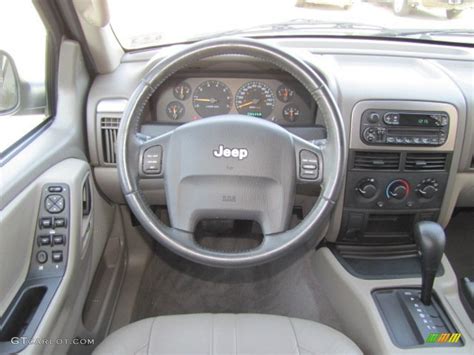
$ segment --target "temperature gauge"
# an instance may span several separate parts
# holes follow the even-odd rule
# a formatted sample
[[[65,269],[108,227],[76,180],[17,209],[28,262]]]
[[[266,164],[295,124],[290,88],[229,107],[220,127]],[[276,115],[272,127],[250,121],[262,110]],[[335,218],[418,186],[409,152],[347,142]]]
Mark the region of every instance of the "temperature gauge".
[[[287,104],[283,109],[283,116],[286,121],[291,122],[295,122],[298,118],[300,115],[300,110],[298,106],[294,104]]]
[[[294,96],[295,92],[287,86],[285,85],[281,85],[277,90],[277,96],[279,100],[286,103],[287,102],[291,101]]]
[[[185,110],[184,106],[179,102],[175,101],[171,102],[167,105],[166,110],[168,117],[173,120],[178,120],[183,117]]]
[[[173,90],[173,93],[176,99],[181,100],[185,100],[189,98],[191,94],[191,88],[189,84],[185,82],[181,82],[181,83],[175,86]]]

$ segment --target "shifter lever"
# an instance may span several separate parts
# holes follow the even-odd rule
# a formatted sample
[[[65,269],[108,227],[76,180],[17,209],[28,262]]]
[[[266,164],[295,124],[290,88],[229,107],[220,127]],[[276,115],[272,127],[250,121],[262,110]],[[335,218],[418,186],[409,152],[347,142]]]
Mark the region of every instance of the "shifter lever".
[[[415,240],[421,255],[422,286],[421,293],[421,301],[426,305],[430,305],[434,280],[441,261],[445,246],[445,234],[443,228],[438,223],[427,221],[421,221],[416,224],[414,234]]]

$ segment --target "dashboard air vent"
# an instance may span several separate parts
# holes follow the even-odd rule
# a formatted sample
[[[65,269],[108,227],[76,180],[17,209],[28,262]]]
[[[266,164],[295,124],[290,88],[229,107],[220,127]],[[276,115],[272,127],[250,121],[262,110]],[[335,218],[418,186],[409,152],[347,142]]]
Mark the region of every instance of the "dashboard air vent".
[[[447,166],[447,153],[408,153],[406,157],[405,166],[405,171],[442,171],[446,170]]]
[[[101,117],[101,127],[103,158],[104,162],[110,164],[116,164],[116,142],[117,138],[120,119],[119,117]]]
[[[354,169],[367,170],[398,170],[400,161],[400,153],[394,152],[356,152],[354,157],[353,166]]]

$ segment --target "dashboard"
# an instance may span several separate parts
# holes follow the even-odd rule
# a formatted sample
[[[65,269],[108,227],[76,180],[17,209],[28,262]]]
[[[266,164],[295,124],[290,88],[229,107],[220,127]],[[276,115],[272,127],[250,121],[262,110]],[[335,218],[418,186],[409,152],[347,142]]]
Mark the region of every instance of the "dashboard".
[[[330,43],[324,40],[282,41],[277,39],[268,42],[301,54],[319,73],[332,93],[342,116],[349,147],[344,188],[329,227],[327,240],[361,245],[374,244],[409,243],[413,224],[420,220],[435,220],[446,226],[455,206],[474,206],[474,110],[472,74],[472,49],[390,42],[339,40]],[[229,55],[202,61],[174,74],[154,92],[149,104],[144,109],[144,119],[139,133],[153,138],[171,131],[181,124],[222,114],[240,114],[275,122],[306,141],[323,140],[327,135],[324,123],[324,113],[307,91],[288,74],[269,64],[236,56]],[[166,54],[161,48],[151,51],[127,54],[115,72],[98,76],[91,87],[87,109],[87,115],[90,155],[99,188],[114,202],[124,203],[117,177],[115,143],[121,118],[129,98],[147,70]],[[142,181],[141,186],[155,205],[166,205],[164,184]],[[305,213],[318,193],[298,185],[295,205]],[[373,48],[375,42],[382,47]]]
[[[314,126],[316,117],[317,107],[310,95],[302,85],[288,77],[261,77],[239,73],[239,76],[215,76],[198,76],[194,74],[172,78],[160,88],[154,96],[152,111],[152,120],[158,123],[167,124],[181,124],[192,121],[219,115],[238,114],[268,120],[283,126]]]

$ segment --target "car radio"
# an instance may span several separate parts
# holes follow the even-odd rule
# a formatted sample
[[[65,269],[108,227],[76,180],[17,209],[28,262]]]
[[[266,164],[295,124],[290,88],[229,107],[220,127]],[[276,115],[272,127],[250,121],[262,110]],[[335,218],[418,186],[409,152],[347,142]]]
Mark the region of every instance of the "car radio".
[[[376,109],[368,109],[362,114],[361,125],[361,138],[366,144],[373,145],[416,145],[439,146],[444,144],[447,139],[449,127],[449,115],[445,112],[405,111],[384,110]]]

